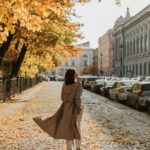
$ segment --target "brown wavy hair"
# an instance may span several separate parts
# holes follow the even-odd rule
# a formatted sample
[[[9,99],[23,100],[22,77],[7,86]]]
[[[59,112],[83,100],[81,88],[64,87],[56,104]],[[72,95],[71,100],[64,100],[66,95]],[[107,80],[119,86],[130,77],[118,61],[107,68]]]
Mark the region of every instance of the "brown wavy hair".
[[[69,85],[75,83],[74,74],[75,76],[75,70],[73,69],[68,69],[65,74],[65,85]]]

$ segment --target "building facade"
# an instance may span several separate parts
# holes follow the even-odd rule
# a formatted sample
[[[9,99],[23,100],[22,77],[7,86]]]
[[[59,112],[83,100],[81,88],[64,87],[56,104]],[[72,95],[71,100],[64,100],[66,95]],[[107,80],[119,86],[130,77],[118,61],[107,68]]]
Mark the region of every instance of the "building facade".
[[[130,76],[128,77],[137,76],[143,76],[150,75],[150,10],[150,5],[149,5],[141,11],[139,13],[132,17],[130,17],[129,9],[127,9],[127,13],[125,18],[124,19],[121,15],[115,23],[113,31],[114,35],[115,58],[114,60],[115,66],[115,72],[117,76]]]
[[[82,51],[80,55],[78,56],[69,58],[68,61],[63,64],[59,67],[58,66],[57,73],[57,74],[62,75],[64,75],[65,71],[70,68],[74,69],[80,74],[83,68],[84,68],[88,66],[92,66],[93,64],[93,53],[94,49],[90,48],[90,42],[85,42],[87,43],[83,43],[76,46],[78,46],[82,48]]]
[[[98,48],[97,48],[93,50],[93,66],[94,66],[96,70],[96,74],[98,74]]]
[[[98,70],[99,74],[112,75],[114,71],[113,58],[113,33],[111,29],[109,29],[103,36],[99,38],[98,43]]]

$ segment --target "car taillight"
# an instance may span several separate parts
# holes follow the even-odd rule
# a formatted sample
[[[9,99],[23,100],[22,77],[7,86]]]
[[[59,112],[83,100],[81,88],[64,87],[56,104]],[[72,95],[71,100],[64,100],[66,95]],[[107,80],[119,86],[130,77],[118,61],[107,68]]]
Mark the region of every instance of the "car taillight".
[[[139,92],[138,95],[140,97],[144,97],[144,96],[143,92]]]
[[[120,93],[124,93],[126,91],[122,88],[120,89],[119,90]]]

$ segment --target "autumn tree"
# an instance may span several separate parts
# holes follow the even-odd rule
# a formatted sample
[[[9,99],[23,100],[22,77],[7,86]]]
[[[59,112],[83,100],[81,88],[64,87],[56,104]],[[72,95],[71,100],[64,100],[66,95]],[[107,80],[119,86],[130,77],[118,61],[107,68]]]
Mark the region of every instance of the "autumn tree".
[[[45,70],[55,67],[59,65],[67,59],[80,53],[80,49],[72,45],[72,44],[77,38],[81,38],[81,35],[77,34],[80,27],[80,25],[72,22],[71,23],[70,16],[74,15],[73,8],[76,3],[84,3],[88,1],[84,0],[78,0],[74,1],[70,0],[17,0],[1,0],[0,3],[0,56],[0,64],[2,59],[12,62],[11,76],[15,76],[19,74],[24,75],[34,76],[39,72]]]

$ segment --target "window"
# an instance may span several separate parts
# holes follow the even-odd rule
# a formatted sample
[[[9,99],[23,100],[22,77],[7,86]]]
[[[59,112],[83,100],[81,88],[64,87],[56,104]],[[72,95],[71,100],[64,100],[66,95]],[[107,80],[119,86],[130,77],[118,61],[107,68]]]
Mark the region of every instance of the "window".
[[[149,91],[150,87],[150,84],[143,84],[141,89],[143,90],[141,91]]]
[[[149,63],[149,76],[150,74],[150,61]]]
[[[139,39],[137,37],[137,44],[136,42],[137,48],[137,55],[139,52]]]
[[[135,39],[133,42],[133,56],[135,53]]]
[[[126,73],[126,77],[127,76],[128,68],[128,66],[126,66],[126,71],[125,69]]]
[[[120,82],[121,86],[131,86],[131,83],[129,82],[124,81],[126,82]]]
[[[83,65],[86,66],[87,66],[87,60],[84,60],[84,61]]]
[[[146,34],[145,39],[144,45],[145,53],[148,49],[148,38]]]
[[[146,75],[146,63],[144,63],[144,75]]]
[[[138,75],[138,64],[136,64],[136,75]]]
[[[127,43],[127,56],[129,56],[129,43]]]
[[[85,58],[89,57],[86,55],[81,56],[84,58]]]
[[[132,40],[130,43],[130,55],[132,55]]]
[[[129,71],[131,71],[131,65],[129,65]]]
[[[88,65],[88,56],[86,54],[82,56],[82,60],[83,58],[82,62],[84,67]]]
[[[140,64],[140,75],[142,75],[142,64]]]
[[[135,67],[134,69],[134,65],[133,63],[132,70],[132,75],[134,75],[135,71],[134,72]]]
[[[143,37],[141,37],[140,42],[141,46],[140,49],[141,47],[141,52],[143,52]]]
[[[127,50],[126,52],[127,44],[126,42],[124,46],[124,50],[125,58],[127,55]]]
[[[117,86],[117,82],[115,82],[112,87],[112,88],[116,88]]]
[[[139,84],[134,84],[133,88],[132,89],[133,91],[137,91],[141,89],[141,85]]]

